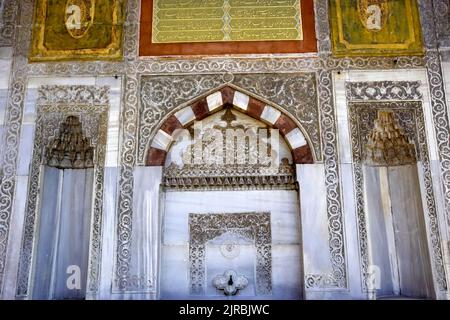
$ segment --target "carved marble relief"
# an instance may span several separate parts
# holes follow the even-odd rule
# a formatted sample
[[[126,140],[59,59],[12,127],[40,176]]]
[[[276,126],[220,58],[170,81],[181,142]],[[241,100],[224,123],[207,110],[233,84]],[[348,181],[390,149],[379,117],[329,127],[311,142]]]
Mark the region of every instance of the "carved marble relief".
[[[333,52],[335,56],[364,55],[410,55],[423,54],[422,39],[419,14],[416,0],[400,0],[396,1],[382,0],[353,0],[349,1],[339,0],[334,0],[330,2],[330,19],[333,48]]]
[[[166,117],[170,111],[182,105],[188,104],[211,91],[228,83],[236,85],[237,87],[261,97],[259,100],[266,100],[276,104],[287,111],[299,121],[308,137],[316,159],[321,160],[321,144],[316,77],[315,73],[298,73],[296,74],[217,74],[170,76],[143,76],[141,87],[141,104],[139,124],[138,163],[144,165],[150,138],[155,135],[158,128],[158,123]],[[179,90],[168,90],[173,87]]]
[[[439,291],[447,291],[447,285],[439,227],[430,164],[422,105],[421,101],[390,101],[366,102],[362,101],[356,96],[349,94],[349,112],[351,128],[351,136],[356,199],[356,204],[360,252],[363,289],[367,290],[369,283],[369,260],[366,218],[364,206],[364,198],[362,164],[364,160],[364,146],[370,145],[371,135],[379,112],[387,112],[393,117],[390,121],[403,129],[405,140],[414,143],[415,153],[423,171],[424,178],[426,205],[428,216],[429,235],[432,245],[431,249],[432,265],[434,272],[434,279]],[[384,85],[378,81],[367,84],[375,88]],[[347,89],[356,85],[348,83]],[[405,96],[405,100],[411,99],[411,96]],[[352,90],[347,90],[347,93],[352,93]]]
[[[235,213],[213,214],[195,214],[191,213],[189,216],[189,233],[190,293],[193,295],[203,295],[205,292],[205,268],[206,264],[205,257],[206,256],[205,249],[207,242],[215,239],[228,232],[234,233],[239,236],[250,240],[254,245],[256,249],[256,257],[254,262],[256,271],[254,279],[249,280],[254,282],[256,295],[270,295],[272,292],[272,245],[270,213]]]
[[[18,6],[15,0],[1,0],[0,3],[0,46],[12,46],[13,44],[15,34],[16,30],[16,24],[15,24],[18,11]]]
[[[82,169],[95,167],[93,159],[94,154],[94,150],[90,143],[90,139],[84,136],[81,122],[77,116],[68,116],[61,125],[59,132],[59,136],[55,137],[51,143],[46,147],[44,163],[48,166],[64,169],[70,168],[75,169]]]
[[[123,25],[125,14],[124,8],[125,0],[117,0],[110,1],[102,0],[71,0],[65,1],[37,0],[35,7],[32,44],[29,57],[31,61],[81,60],[119,60],[122,55],[122,45]]]
[[[393,166],[409,164],[416,164],[415,149],[414,144],[409,142],[407,137],[405,136],[403,128],[396,121],[393,116],[393,111],[389,110],[379,110],[377,119],[374,122],[374,127],[369,134],[367,144],[366,144],[363,152],[364,156],[363,162],[371,166]]]
[[[73,86],[44,86],[39,89],[39,95],[37,103],[37,113],[33,153],[30,174],[30,179],[24,224],[24,228],[18,274],[17,296],[27,296],[29,292],[29,286],[35,241],[36,224],[39,218],[38,202],[42,165],[57,161],[56,166],[65,167],[65,161],[75,160],[71,165],[77,165],[76,155],[84,156],[83,162],[78,164],[94,166],[94,205],[92,214],[87,292],[95,293],[98,288],[100,260],[101,254],[101,233],[103,204],[103,180],[109,101],[107,87]],[[61,137],[74,137],[74,133],[77,139],[71,144],[61,145]],[[61,149],[67,153],[60,154]],[[65,155],[72,158],[68,160]],[[90,141],[89,146],[86,141]],[[92,159],[92,163],[88,160]]]
[[[248,280],[246,276],[242,275],[238,275],[236,271],[232,270],[226,270],[223,275],[216,276],[213,282],[214,286],[218,289],[224,291],[225,296],[231,296],[236,295],[238,291],[246,288],[248,284]]]
[[[450,4],[449,0],[434,0],[433,3],[435,20],[437,32],[437,37],[441,48],[442,47],[450,47]]]
[[[270,130],[267,125],[228,107],[178,133],[166,159],[163,184],[166,190],[244,190],[267,189],[280,189],[293,190],[297,188],[294,168],[291,154],[288,145],[276,130]]]
[[[330,247],[334,253],[332,260],[338,271],[343,271],[345,280],[345,258],[343,254],[343,228],[341,222],[341,209],[338,162],[336,144],[336,118],[333,113],[333,91],[330,73],[334,70],[393,69],[427,69],[429,79],[432,104],[433,121],[441,159],[445,204],[450,203],[450,187],[445,182],[450,171],[448,157],[449,131],[448,118],[439,55],[434,52],[427,52],[426,57],[409,56],[395,57],[353,57],[339,58],[327,57],[330,50],[328,0],[315,0],[316,26],[319,43],[319,57],[312,55],[306,55],[278,57],[207,57],[196,59],[188,57],[177,59],[137,59],[139,32],[140,0],[127,0],[127,21],[124,45],[124,53],[128,63],[104,62],[84,62],[27,64],[26,59],[31,31],[33,0],[21,0],[21,20],[16,24],[22,26],[18,33],[18,39],[14,47],[14,64],[11,77],[9,97],[6,112],[6,124],[3,145],[5,149],[1,164],[2,180],[0,192],[0,284],[4,284],[4,276],[7,244],[16,186],[15,177],[19,154],[19,141],[27,81],[28,77],[53,76],[84,76],[89,75],[110,76],[119,75],[124,77],[124,86],[122,122],[123,134],[120,151],[119,195],[117,218],[118,239],[117,259],[120,263],[114,272],[119,280],[126,274],[129,258],[130,233],[132,226],[129,222],[133,213],[130,207],[133,197],[133,167],[139,163],[137,153],[138,147],[139,97],[140,75],[160,75],[164,73],[180,75],[220,75],[228,72],[241,73],[250,73],[257,77],[259,73],[318,72],[317,80],[319,93],[322,137],[326,140],[318,145],[324,148],[327,171],[327,204],[330,209]],[[435,34],[433,8],[430,0],[419,0],[424,37],[427,48],[435,48],[432,39]],[[308,275],[312,288],[335,288],[335,282],[326,275]],[[7,0],[16,9],[17,1]],[[440,4],[447,0],[439,0]],[[6,43],[12,43],[12,38]]]

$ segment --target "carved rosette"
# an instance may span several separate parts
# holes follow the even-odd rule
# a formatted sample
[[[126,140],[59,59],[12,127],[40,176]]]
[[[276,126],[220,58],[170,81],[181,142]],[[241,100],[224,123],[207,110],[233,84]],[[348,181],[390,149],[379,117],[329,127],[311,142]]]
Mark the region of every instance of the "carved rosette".
[[[416,163],[415,148],[414,144],[409,142],[403,130],[394,118],[393,111],[379,110],[378,113],[378,118],[375,120],[374,127],[370,133],[368,141],[365,147],[365,163],[372,166],[396,166]]]

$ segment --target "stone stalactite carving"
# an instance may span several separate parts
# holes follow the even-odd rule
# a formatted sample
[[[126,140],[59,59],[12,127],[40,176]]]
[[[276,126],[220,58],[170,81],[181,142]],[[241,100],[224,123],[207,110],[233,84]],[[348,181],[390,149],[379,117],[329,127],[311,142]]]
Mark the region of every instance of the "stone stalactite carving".
[[[46,163],[48,166],[55,167],[62,169],[82,169],[94,167],[93,157],[94,155],[94,148],[91,146],[90,139],[84,136],[82,130],[82,125],[78,116],[68,116],[65,121],[61,124],[61,128],[58,137],[56,137],[46,149]]]
[[[378,110],[378,117],[375,121],[373,130],[370,132],[368,141],[365,147],[365,157],[364,161],[367,165],[374,166],[396,166],[416,163],[415,150],[414,144],[409,142],[403,130],[396,121],[393,115],[393,111],[387,110]]]

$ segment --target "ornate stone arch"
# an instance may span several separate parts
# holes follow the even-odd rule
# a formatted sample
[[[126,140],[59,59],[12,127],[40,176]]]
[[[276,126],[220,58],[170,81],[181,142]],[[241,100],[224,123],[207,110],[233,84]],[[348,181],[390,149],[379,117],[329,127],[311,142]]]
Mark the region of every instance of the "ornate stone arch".
[[[160,166],[164,165],[167,153],[170,148],[175,130],[186,128],[195,121],[199,121],[227,107],[232,107],[241,112],[251,117],[261,121],[280,131],[281,134],[287,142],[292,153],[292,157],[294,164],[303,164],[314,163],[317,158],[311,146],[310,138],[299,122],[291,115],[280,107],[272,103],[266,103],[263,99],[250,94],[230,83],[219,88],[215,91],[205,96],[201,96],[188,105],[183,107],[177,108],[168,115],[161,123],[150,143],[147,153],[146,166]]]

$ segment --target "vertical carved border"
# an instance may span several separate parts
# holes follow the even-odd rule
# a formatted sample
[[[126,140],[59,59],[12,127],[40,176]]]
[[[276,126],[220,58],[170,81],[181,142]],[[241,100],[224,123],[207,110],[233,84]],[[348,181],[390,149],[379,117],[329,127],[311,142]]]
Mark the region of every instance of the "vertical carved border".
[[[327,56],[331,55],[331,45],[330,32],[329,15],[328,0],[318,0],[314,1],[316,29],[316,33],[318,44],[318,48],[319,54],[324,55],[322,56]]]
[[[137,59],[139,39],[140,0],[128,0],[126,24],[125,30],[124,53],[125,61],[127,65],[124,81],[123,98],[123,105],[120,122],[121,126],[121,136],[122,142],[120,148],[120,160],[117,214],[117,238],[115,251],[116,255],[114,266],[112,291],[123,291],[135,289],[130,275],[132,230],[133,200],[133,170],[136,163],[137,153],[137,140],[139,104],[138,100],[139,92],[139,78],[136,73],[134,61]]]
[[[13,46],[16,32],[16,23],[17,15],[19,10],[18,1],[14,0],[0,0],[0,7],[3,9],[1,13],[0,22],[0,47],[5,46]]]
[[[444,200],[444,205],[447,221],[447,226],[450,226],[450,130],[448,110],[446,104],[446,98],[439,53],[435,51],[429,51],[426,56],[428,81],[430,86],[432,115],[437,143],[442,177]]]
[[[5,130],[1,146],[4,148],[0,162],[3,174],[0,186],[0,295],[2,295],[3,289],[5,271],[6,255],[8,243],[10,223],[15,189],[16,170],[18,159],[21,125],[25,95],[27,78],[27,56],[29,41],[29,32],[24,27],[19,27],[20,32],[17,41],[14,45],[14,55],[8,93],[8,100],[5,115]],[[20,26],[24,26],[31,23],[32,17],[32,0],[22,0],[21,5]],[[17,6],[15,0],[13,5]]]
[[[46,86],[40,88],[38,101],[34,143],[24,224],[24,229],[19,264],[16,296],[21,297],[28,297],[29,295],[34,249],[37,232],[36,228],[39,214],[39,201],[41,174],[41,168],[44,148],[58,135],[60,124],[68,115],[76,115],[80,117],[85,135],[90,138],[95,149],[95,158],[93,208],[93,212],[91,220],[89,261],[88,270],[87,293],[95,293],[98,289],[100,261],[101,257],[101,234],[103,203],[104,164],[105,160],[108,114],[109,104],[107,87],[71,86]]]
[[[323,149],[323,157],[325,169],[325,180],[327,196],[327,209],[328,221],[329,243],[332,270],[332,274],[309,274],[305,275],[305,283],[307,289],[321,289],[328,288],[347,289],[347,276],[345,252],[344,227],[344,220],[342,210],[341,192],[337,140],[337,127],[333,95],[333,87],[331,73],[330,71],[323,70],[318,72],[318,83],[321,126]]]
[[[435,23],[437,31],[437,39],[440,47],[450,47],[450,17],[449,19],[450,11],[450,0],[433,0]]]

